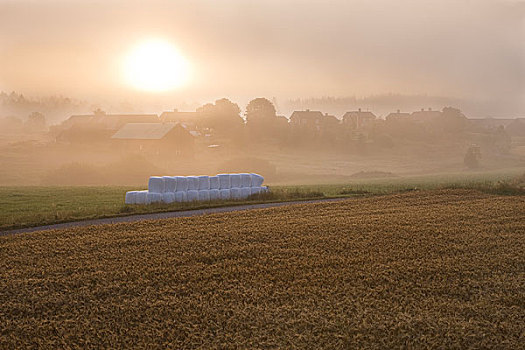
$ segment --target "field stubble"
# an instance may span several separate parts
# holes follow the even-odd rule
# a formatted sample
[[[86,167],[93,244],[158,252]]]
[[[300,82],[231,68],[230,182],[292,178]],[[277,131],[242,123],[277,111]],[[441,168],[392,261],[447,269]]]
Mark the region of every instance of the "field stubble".
[[[525,220],[525,198],[520,196],[498,196],[463,190],[439,190],[354,199],[337,203],[320,203],[189,218],[91,227],[0,237],[0,347],[144,347],[209,348],[230,347],[253,348],[363,348],[435,347],[448,348],[519,348],[523,343],[525,308]]]

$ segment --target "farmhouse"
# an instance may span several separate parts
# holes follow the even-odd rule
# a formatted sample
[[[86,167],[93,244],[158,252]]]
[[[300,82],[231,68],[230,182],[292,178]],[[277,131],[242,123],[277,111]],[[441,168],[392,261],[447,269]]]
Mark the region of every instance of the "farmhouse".
[[[137,152],[170,157],[193,156],[194,138],[184,125],[180,123],[128,123],[118,130],[111,138],[117,147],[126,152]]]
[[[365,129],[373,126],[377,118],[372,112],[366,111],[362,111],[360,107],[357,111],[353,111],[347,112],[343,115],[343,125],[344,125],[353,130]]]
[[[123,126],[128,123],[158,123],[160,118],[155,114],[107,114],[99,109],[90,115],[73,115],[58,126],[53,129],[56,141],[61,142],[72,143],[103,143],[109,141],[112,134]]]
[[[319,111],[312,111],[308,110],[302,111],[294,111],[290,118],[290,125],[294,128],[299,128],[320,131],[324,129],[330,128],[335,125],[339,125],[339,120],[334,116],[323,113]]]
[[[411,115],[410,113],[402,112],[399,110],[396,111],[398,112],[393,112],[388,114],[385,119],[386,121],[391,122],[403,122],[410,121]]]
[[[442,113],[441,111],[435,111],[430,108],[426,110],[422,108],[420,111],[413,112],[411,115],[411,119],[413,122],[420,123],[426,123],[434,121],[441,117]]]

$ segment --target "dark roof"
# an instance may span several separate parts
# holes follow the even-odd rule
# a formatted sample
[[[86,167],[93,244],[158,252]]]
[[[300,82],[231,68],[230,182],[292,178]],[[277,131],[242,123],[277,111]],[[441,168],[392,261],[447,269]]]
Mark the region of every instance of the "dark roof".
[[[310,120],[321,119],[323,118],[323,113],[319,111],[311,111],[308,110],[304,111],[294,111],[291,116],[289,120],[300,119],[306,119]]]
[[[118,130],[111,138],[114,139],[124,139],[147,140],[158,140],[163,138],[174,128],[178,125],[181,127],[184,127],[176,123],[127,123]]]
[[[73,115],[62,123],[62,127],[69,128],[75,125],[91,125],[106,129],[115,130],[119,129],[123,125],[127,123],[155,123],[160,121],[156,114],[114,114],[97,113],[89,115]]]
[[[423,111],[418,111],[414,112],[411,114],[412,120],[419,122],[425,122],[433,120],[440,117],[442,113],[440,111],[428,110],[421,110]]]
[[[393,112],[389,114],[388,114],[385,119],[388,120],[407,120],[409,119],[411,115],[410,113],[402,112]]]
[[[367,111],[363,111],[357,110],[359,111],[352,111],[346,112],[343,116],[343,120],[348,118],[352,118],[357,117],[361,119],[369,119],[367,118],[373,119],[377,119],[377,117],[371,112]]]

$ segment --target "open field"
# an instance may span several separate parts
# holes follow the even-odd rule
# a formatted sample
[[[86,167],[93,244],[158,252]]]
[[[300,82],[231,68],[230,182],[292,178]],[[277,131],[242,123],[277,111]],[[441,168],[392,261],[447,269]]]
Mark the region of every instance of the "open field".
[[[240,202],[189,203],[165,205],[137,206],[124,206],[124,195],[126,191],[136,189],[138,187],[109,186],[63,187],[50,186],[44,187],[0,187],[0,230],[35,226],[72,221],[146,213],[205,208],[248,203],[258,203],[320,198],[347,197],[401,192],[416,189],[459,188],[468,188],[498,193],[503,192],[499,183],[509,181],[525,171],[521,168],[502,172],[471,172],[421,176],[367,179],[355,179],[345,178],[336,183],[311,185],[306,184],[294,186],[288,185],[271,186],[272,191],[271,195]]]
[[[296,205],[276,208],[189,218],[80,228],[0,237],[0,348],[57,347],[289,348],[521,348],[523,343],[525,308],[525,196],[500,196],[468,190],[437,190],[350,199],[342,202]]]

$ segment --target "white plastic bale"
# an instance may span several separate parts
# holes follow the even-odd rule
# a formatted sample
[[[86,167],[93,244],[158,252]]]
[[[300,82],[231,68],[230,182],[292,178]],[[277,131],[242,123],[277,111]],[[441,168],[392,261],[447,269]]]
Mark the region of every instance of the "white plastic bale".
[[[142,191],[138,191],[135,196],[135,204],[146,204],[147,202],[147,197],[148,191],[146,190]]]
[[[195,190],[189,190],[185,193],[187,193],[187,201],[189,202],[198,201],[199,199],[199,191]]]
[[[229,189],[221,189],[220,191],[219,189],[220,195],[220,199],[223,200],[227,200],[231,199],[231,190]]]
[[[216,189],[211,189],[210,191],[209,189],[209,193],[210,201],[220,200],[220,190]]]
[[[246,173],[242,173],[240,174],[241,180],[241,187],[251,187],[252,185],[251,174]]]
[[[173,192],[166,192],[162,194],[162,202],[168,204],[173,203],[175,200],[175,196]]]
[[[264,177],[260,175],[255,173],[251,173],[252,185],[252,187],[261,187],[263,183],[264,179]]]
[[[209,176],[202,175],[204,176],[198,176],[199,182],[199,190],[209,190],[210,188],[210,183]]]
[[[251,194],[251,187],[242,187],[241,190],[241,197],[244,199],[248,198]]]
[[[147,198],[146,202],[147,204],[158,203],[162,201],[162,195],[161,193],[149,192],[147,194]]]
[[[164,178],[162,177],[157,176],[153,176],[149,178],[148,185],[148,191],[151,193],[163,193],[164,191]]]
[[[217,176],[211,176],[209,177],[210,185],[210,190],[213,189],[219,189],[220,187],[219,181],[219,177]]]
[[[176,185],[177,177],[171,176],[163,176],[164,180],[164,192],[172,192],[172,193],[176,191]]]
[[[239,174],[230,174],[230,178],[231,188],[239,188],[242,186],[241,181],[241,175]]]
[[[219,180],[219,188],[220,190],[225,189],[230,189],[231,187],[231,182],[230,180],[231,174],[218,174],[217,176]]]
[[[231,191],[231,199],[237,200],[242,198],[241,189],[242,188],[234,187],[236,188],[231,188],[230,193]]]
[[[135,204],[136,202],[136,197],[137,191],[127,191],[125,197],[125,204]]]
[[[175,201],[175,202],[179,203],[186,202],[187,200],[187,195],[186,191],[179,191],[174,193]]]
[[[197,176],[188,176],[186,178],[188,182],[188,191],[193,190],[198,190],[199,188],[199,180]]]
[[[209,190],[200,190],[199,192],[198,190],[199,201],[210,201],[210,197]]]
[[[187,177],[181,176],[176,176],[176,187],[174,192],[188,191],[188,181]]]
[[[262,192],[262,188],[260,187],[252,187],[251,190],[251,195],[253,195],[258,194]]]

